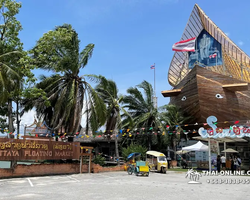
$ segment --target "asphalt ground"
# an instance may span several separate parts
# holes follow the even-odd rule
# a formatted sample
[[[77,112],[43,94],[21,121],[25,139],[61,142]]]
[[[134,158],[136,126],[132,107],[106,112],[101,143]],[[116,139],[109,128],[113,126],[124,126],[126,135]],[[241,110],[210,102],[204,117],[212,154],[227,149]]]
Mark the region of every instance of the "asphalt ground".
[[[151,173],[148,177],[129,175],[125,172],[105,172],[107,173],[91,174],[86,174],[66,175],[54,176],[32,177],[5,179],[0,179],[0,200],[8,200],[12,199],[17,200],[28,199],[43,200],[47,199],[52,200],[68,200],[75,199],[93,200],[100,199],[104,200],[108,199],[113,200],[136,200],[190,200],[212,200],[216,199],[221,200],[227,200],[231,199],[236,200],[245,200],[250,199],[250,176],[229,176],[231,177],[220,176],[214,177],[202,176],[199,180],[202,184],[188,184],[190,178],[185,178],[186,173],[176,172],[168,172],[167,174]],[[241,183],[225,183],[229,180],[241,180]],[[248,179],[249,183],[242,181]],[[207,183],[209,179],[211,183]]]

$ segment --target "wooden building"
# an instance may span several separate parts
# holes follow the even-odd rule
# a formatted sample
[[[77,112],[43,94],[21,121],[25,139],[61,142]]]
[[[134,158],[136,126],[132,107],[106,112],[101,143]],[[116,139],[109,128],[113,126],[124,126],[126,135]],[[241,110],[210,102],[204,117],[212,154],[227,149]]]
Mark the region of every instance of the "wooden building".
[[[237,46],[203,11],[196,3],[180,40],[181,41],[196,37],[195,52],[182,52],[176,51],[171,61],[168,73],[168,82],[174,88],[162,92],[163,97],[170,97],[170,103],[179,106],[185,114],[191,117],[188,124],[194,124],[184,129],[196,130],[203,125],[205,129],[210,127],[204,124],[209,116],[216,116],[218,120],[217,127],[225,128],[234,125],[234,121],[239,121],[239,125],[250,126],[250,57]],[[244,138],[245,143],[236,141],[228,143],[227,147],[233,148],[237,150],[242,158],[246,166],[250,166],[250,142],[249,138]],[[191,138],[198,135],[191,132],[187,135]],[[223,149],[222,144],[219,148]],[[198,126],[194,126],[197,122]]]
[[[190,122],[199,122],[204,123],[209,116],[213,115],[217,117],[218,122],[243,120],[246,125],[250,119],[250,92],[249,88],[250,78],[250,57],[243,52],[226,34],[222,32],[216,24],[208,17],[200,7],[196,4],[191,14],[181,39],[184,40],[195,37],[196,39],[195,52],[175,52],[169,68],[168,77],[169,84],[174,87],[172,90],[162,91],[163,97],[170,97],[170,103],[177,105],[192,118]]]

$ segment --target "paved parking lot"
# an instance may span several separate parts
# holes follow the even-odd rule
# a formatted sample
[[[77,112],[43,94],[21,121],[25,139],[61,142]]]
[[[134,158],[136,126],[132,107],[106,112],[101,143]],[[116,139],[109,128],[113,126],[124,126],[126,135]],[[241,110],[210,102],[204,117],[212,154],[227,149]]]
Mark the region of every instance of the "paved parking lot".
[[[88,200],[97,199],[124,200],[128,199],[147,200],[170,200],[174,199],[183,200],[189,199],[196,200],[217,199],[224,200],[233,199],[235,200],[250,199],[250,194],[249,190],[250,184],[212,184],[207,183],[207,179],[216,178],[223,179],[230,178],[245,179],[250,177],[201,177],[200,180],[201,184],[188,184],[189,179],[185,178],[185,173],[177,173],[169,172],[166,174],[150,173],[149,177],[138,177],[134,175],[129,175],[125,172],[106,172],[108,173],[90,174],[64,175],[56,176],[33,177],[8,179],[0,179],[0,200],[19,199],[19,200],[26,199],[44,200],[45,199],[55,200],[82,199]]]

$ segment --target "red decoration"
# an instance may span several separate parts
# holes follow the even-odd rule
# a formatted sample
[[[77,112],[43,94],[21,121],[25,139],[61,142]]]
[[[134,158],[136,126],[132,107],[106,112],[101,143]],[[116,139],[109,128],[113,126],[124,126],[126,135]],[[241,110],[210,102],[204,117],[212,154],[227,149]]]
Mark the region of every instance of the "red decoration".
[[[235,121],[235,124],[238,124],[239,122],[240,121]]]
[[[38,134],[34,135],[37,137],[38,137]]]
[[[168,128],[171,126],[167,125],[165,126]]]

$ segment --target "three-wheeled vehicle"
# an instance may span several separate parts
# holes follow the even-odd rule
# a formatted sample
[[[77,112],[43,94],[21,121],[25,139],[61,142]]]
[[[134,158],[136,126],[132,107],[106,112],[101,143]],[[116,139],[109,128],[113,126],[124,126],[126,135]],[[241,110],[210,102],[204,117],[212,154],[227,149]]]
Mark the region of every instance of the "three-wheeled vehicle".
[[[139,174],[149,176],[149,167],[146,163],[145,161],[136,161],[134,160],[142,155],[139,153],[131,153],[127,158],[128,161],[130,162],[126,168],[127,168],[127,171],[129,175],[132,175],[134,173],[137,177]]]
[[[148,163],[150,170],[150,171],[154,171],[164,173],[166,173],[168,165],[166,157],[163,153],[155,151],[148,151],[146,152],[147,158],[148,159],[146,159]]]

